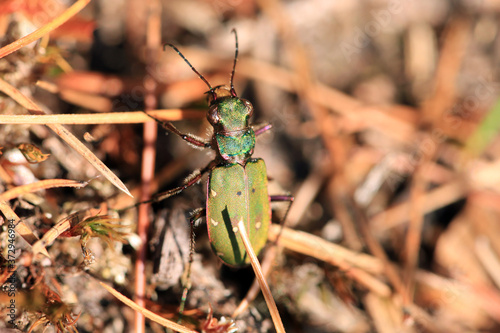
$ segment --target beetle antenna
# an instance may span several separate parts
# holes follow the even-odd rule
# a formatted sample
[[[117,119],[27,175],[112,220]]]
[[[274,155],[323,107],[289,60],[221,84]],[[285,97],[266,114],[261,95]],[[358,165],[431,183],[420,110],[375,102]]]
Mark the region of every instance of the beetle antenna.
[[[238,48],[239,50],[238,43],[238,38],[237,33],[235,28],[234,27],[231,31],[235,36],[235,54],[232,72],[231,74],[230,85],[230,91],[233,97],[235,97],[237,96],[236,92],[234,88],[233,80],[234,80],[235,71],[238,55]]]
[[[204,81],[209,88],[209,90],[212,95],[214,100],[215,100],[217,96],[209,82],[207,81],[203,75],[198,72],[186,58],[177,48],[177,47],[172,44],[168,43],[163,46],[164,52],[167,45],[174,49],[178,54],[179,56],[183,58],[183,59],[198,76],[198,77]]]

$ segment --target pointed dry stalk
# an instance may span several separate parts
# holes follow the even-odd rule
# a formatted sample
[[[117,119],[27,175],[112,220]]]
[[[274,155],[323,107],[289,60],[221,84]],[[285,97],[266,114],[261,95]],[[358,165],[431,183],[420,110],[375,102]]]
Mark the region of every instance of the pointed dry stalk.
[[[153,120],[141,111],[133,111],[129,112],[119,112],[92,114],[66,114],[44,115],[0,115],[0,124],[89,124],[123,124],[144,123]],[[175,121],[187,119],[204,118],[207,114],[194,110],[170,109],[161,109],[147,112],[160,120],[169,121]]]
[[[278,241],[278,245],[293,251],[307,255],[326,262],[336,266],[340,263],[359,268],[376,275],[384,274],[384,267],[381,261],[373,256],[363,253],[356,252],[339,245],[335,244],[317,236],[308,233],[277,225],[271,223],[267,240],[272,241]]]
[[[236,309],[233,313],[231,317],[236,318],[247,309],[250,304],[257,296],[260,288],[258,280],[254,278],[254,281],[251,286],[244,299],[240,303]],[[277,246],[273,245],[268,248],[265,253],[261,266],[264,277],[267,277],[272,267],[273,262],[276,257],[277,250]]]
[[[279,245],[296,252],[301,253],[326,262],[346,272],[346,275],[376,294],[381,296],[388,297],[391,293],[391,289],[387,285],[371,274],[379,275],[384,273],[384,267],[379,259],[366,254],[356,252],[345,248],[341,246],[327,241],[319,237],[307,233],[276,225],[271,225],[269,231],[268,240],[275,241],[279,239]]]
[[[120,293],[111,287],[101,282],[98,283],[104,288],[114,296],[131,308],[136,311],[140,312],[146,317],[163,326],[173,330],[177,332],[186,333],[198,333],[195,331],[187,328],[181,325],[169,320],[162,317],[144,308],[139,306],[131,300]]]
[[[81,188],[86,186],[88,182],[82,182],[73,180],[59,179],[50,179],[46,180],[42,180],[37,182],[19,186],[13,188],[0,194],[0,201],[8,201],[16,198],[24,194],[30,193],[46,189],[60,187],[70,187]]]
[[[275,302],[265,278],[258,260],[254,252],[250,241],[246,232],[245,225],[242,219],[238,224],[238,229],[246,250],[250,258],[252,267],[255,273],[271,315],[273,322],[278,333],[286,333],[280,316]]]
[[[63,126],[58,124],[45,124],[64,140],[69,145],[74,149],[99,171],[113,184],[122,191],[131,196],[132,196],[129,191],[123,183],[102,161],[95,156],[89,148],[88,148]],[[10,84],[0,78],[0,90],[13,99],[32,113],[40,115],[44,114],[40,107]]]
[[[17,215],[8,204],[4,201],[0,201],[0,210],[6,219],[6,220],[11,221],[16,225],[15,228],[16,232],[20,235],[25,239],[27,243],[33,246],[38,240],[38,238],[24,222],[20,220],[20,219]],[[44,256],[50,257],[45,248],[40,251]]]
[[[79,0],[57,17],[47,24],[28,35],[0,49],[0,59],[12,53],[44,36],[63,24],[80,11],[91,1],[89,0]],[[60,125],[50,125],[46,125],[51,129],[89,161],[95,167],[111,182],[121,190],[131,196],[130,192],[117,176],[112,173],[94,154],[75,137],[63,127]],[[33,102],[8,83],[0,79],[0,90],[5,93],[31,112],[38,114],[45,113]]]
[[[60,26],[83,9],[91,0],[80,0],[76,2],[59,16],[54,19],[50,22],[32,33],[1,48],[0,51],[0,59],[37,40],[55,29]]]

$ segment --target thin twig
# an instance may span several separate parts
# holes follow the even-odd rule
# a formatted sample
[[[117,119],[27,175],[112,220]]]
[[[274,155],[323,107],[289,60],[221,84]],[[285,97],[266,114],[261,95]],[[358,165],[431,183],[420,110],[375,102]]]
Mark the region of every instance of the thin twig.
[[[198,333],[198,332],[187,328],[181,325],[169,320],[162,317],[144,308],[139,306],[131,300],[126,297],[111,287],[107,285],[102,282],[99,282],[102,287],[104,288],[114,296],[131,308],[136,311],[141,313],[148,318],[164,326],[177,332],[186,333]]]
[[[39,239],[31,230],[17,215],[8,204],[4,201],[0,201],[0,210],[6,219],[8,221],[12,222],[16,225],[15,229],[27,243],[33,246]],[[45,248],[39,252],[50,258],[50,256]]]
[[[0,49],[0,59],[35,41],[40,38],[52,31],[67,21],[83,9],[91,0],[79,0],[75,3],[60,15],[47,24],[32,33],[5,46]]]
[[[130,112],[119,112],[90,114],[66,114],[44,115],[0,115],[0,124],[76,124],[124,124],[143,123],[153,121],[143,111],[132,111]],[[204,112],[194,110],[172,109],[162,109],[149,111],[147,112],[160,120],[169,121],[175,121],[187,119],[203,118],[206,116]]]
[[[275,302],[271,292],[263,274],[261,267],[255,254],[245,229],[245,226],[243,220],[240,220],[238,224],[238,230],[245,247],[246,251],[250,258],[252,267],[255,273],[262,291],[273,321],[277,332],[280,333],[285,333],[284,327]]]
[[[150,210],[150,204],[144,204],[139,206],[138,211],[138,227],[137,232],[141,240],[141,244],[137,254],[137,259],[135,263],[135,299],[138,305],[145,306],[146,285],[145,266],[146,266],[148,245],[148,234],[150,223],[149,208]],[[144,202],[151,199],[152,191],[152,182],[154,178],[154,173],[156,154],[157,126],[156,122],[145,122],[143,130],[143,138],[144,144],[142,153],[141,176],[141,189],[140,202]],[[158,0],[150,0],[145,3],[148,10],[146,36],[147,40],[146,43],[147,61],[148,65],[154,68],[157,61],[155,54],[160,50],[161,42],[161,6]],[[144,100],[146,112],[153,110],[157,107],[157,99],[155,93],[157,86],[157,82],[153,76],[147,75],[144,79],[145,96]],[[141,333],[145,331],[145,320],[142,312],[135,312],[134,323],[135,332]]]
[[[24,194],[30,193],[46,189],[60,187],[68,187],[81,188],[86,186],[88,182],[82,182],[73,180],[61,179],[49,179],[43,180],[37,182],[19,186],[13,188],[0,194],[0,201],[8,201],[16,198]]]
[[[122,191],[131,196],[130,192],[119,178],[99,159],[81,142],[70,132],[66,128],[59,124],[45,124],[81,155],[107,178],[113,184]],[[11,85],[0,78],[0,90],[12,98],[30,112],[39,115],[43,115],[44,113],[42,109],[30,99],[24,95]]]

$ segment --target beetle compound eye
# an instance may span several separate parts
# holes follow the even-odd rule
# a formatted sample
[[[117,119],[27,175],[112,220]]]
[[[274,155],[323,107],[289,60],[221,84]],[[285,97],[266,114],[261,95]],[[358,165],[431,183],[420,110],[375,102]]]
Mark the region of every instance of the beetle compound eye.
[[[212,105],[210,108],[208,113],[207,114],[207,119],[210,123],[211,125],[215,125],[219,123],[220,119],[218,112],[218,106],[216,105]]]

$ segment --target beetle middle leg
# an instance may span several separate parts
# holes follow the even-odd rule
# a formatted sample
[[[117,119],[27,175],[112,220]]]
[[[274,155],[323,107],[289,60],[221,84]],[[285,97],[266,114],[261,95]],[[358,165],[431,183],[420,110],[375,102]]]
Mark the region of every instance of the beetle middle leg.
[[[185,278],[183,282],[183,292],[179,309],[179,319],[181,321],[184,310],[188,292],[191,287],[191,282],[190,280],[192,263],[194,259],[195,243],[195,234],[194,230],[197,219],[198,220],[206,215],[206,208],[198,208],[192,212],[190,219],[190,246],[188,264],[185,274]]]

